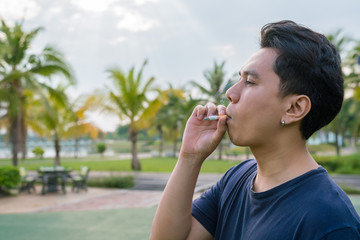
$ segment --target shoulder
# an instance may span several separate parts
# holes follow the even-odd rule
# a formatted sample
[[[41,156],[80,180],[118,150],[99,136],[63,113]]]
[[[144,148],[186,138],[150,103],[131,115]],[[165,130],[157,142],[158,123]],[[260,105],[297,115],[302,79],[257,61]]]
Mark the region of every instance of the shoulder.
[[[308,207],[302,210],[305,212],[306,225],[309,227],[316,226],[318,231],[325,236],[329,234],[335,235],[341,232],[349,232],[358,231],[360,228],[360,219],[349,198],[337,184],[333,182],[326,172],[312,181],[311,189],[308,188],[307,194],[302,199],[303,201]],[[335,238],[323,238],[326,239],[337,239]]]
[[[254,159],[248,159],[250,160],[246,160],[232,167],[226,172],[222,178],[222,181],[231,179],[232,178],[233,178],[237,179],[245,174],[250,173],[250,174],[257,170],[256,160]]]
[[[344,228],[337,229],[329,232],[324,235],[321,239],[322,240],[344,240],[342,239],[351,240],[356,240],[360,239],[360,228],[358,227],[342,227]]]

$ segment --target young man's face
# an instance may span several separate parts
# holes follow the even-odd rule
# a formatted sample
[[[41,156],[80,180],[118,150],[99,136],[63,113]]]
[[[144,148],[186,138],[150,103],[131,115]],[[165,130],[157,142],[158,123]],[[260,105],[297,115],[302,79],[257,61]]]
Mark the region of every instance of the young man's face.
[[[229,136],[234,145],[255,147],[270,141],[275,137],[277,132],[281,129],[281,118],[283,113],[284,105],[282,99],[279,95],[279,88],[280,80],[273,70],[274,63],[278,55],[274,49],[268,48],[263,48],[256,52],[243,67],[240,72],[241,75],[239,81],[226,92],[226,95],[230,101],[226,111],[227,115],[230,117],[227,122]]]

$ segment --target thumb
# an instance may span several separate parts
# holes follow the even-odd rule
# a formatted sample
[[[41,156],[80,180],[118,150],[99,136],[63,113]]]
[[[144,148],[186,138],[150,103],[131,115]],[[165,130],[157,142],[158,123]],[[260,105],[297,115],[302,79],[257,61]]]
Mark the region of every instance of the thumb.
[[[219,118],[217,125],[217,128],[213,136],[213,140],[216,142],[220,142],[224,135],[226,131],[226,116]]]

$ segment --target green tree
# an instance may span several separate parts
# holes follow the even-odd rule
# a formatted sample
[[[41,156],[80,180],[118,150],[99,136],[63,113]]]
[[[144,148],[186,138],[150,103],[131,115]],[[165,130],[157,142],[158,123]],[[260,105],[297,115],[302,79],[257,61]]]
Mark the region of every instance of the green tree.
[[[225,74],[224,69],[225,61],[224,61],[220,64],[218,64],[215,60],[213,68],[209,70],[206,70],[203,75],[205,77],[208,86],[203,86],[198,83],[194,81],[191,81],[190,84],[191,84],[199,89],[201,93],[205,95],[206,97],[205,101],[211,101],[215,103],[216,104],[222,104],[223,93],[227,90],[226,85],[224,89],[225,79]]]
[[[111,111],[117,114],[121,120],[126,120],[130,122],[129,133],[130,140],[132,144],[132,159],[131,166],[133,170],[141,170],[141,165],[137,155],[137,151],[136,147],[137,143],[137,137],[140,130],[149,128],[157,112],[162,105],[166,96],[162,95],[159,90],[152,87],[155,78],[151,76],[143,85],[142,78],[142,73],[147,61],[145,61],[137,74],[135,72],[135,67],[132,67],[128,73],[123,72],[120,68],[116,67],[106,70],[110,75],[110,77],[113,81],[114,88],[110,91],[109,96],[110,104],[107,104],[106,109]],[[148,94],[157,92],[159,96],[152,100],[149,99]]]
[[[36,146],[32,151],[37,158],[41,158],[42,159],[45,152],[43,148],[39,146]]]
[[[208,87],[203,86],[198,83],[194,81],[189,82],[196,87],[206,96],[206,102],[210,101],[215,103],[217,105],[221,104],[226,106],[227,100],[224,94],[228,88],[230,88],[232,80],[228,80],[225,86],[225,74],[224,69],[225,61],[218,65],[215,60],[213,68],[204,72],[204,76],[208,83]],[[218,160],[222,159],[222,151],[223,145],[221,141],[218,147]]]
[[[84,135],[89,135],[93,138],[96,138],[100,130],[84,119],[84,112],[87,108],[86,103],[81,108],[74,109],[75,104],[70,104],[68,97],[65,92],[66,87],[59,85],[56,90],[47,96],[48,101],[44,104],[39,104],[39,101],[33,103],[34,107],[30,118],[33,123],[32,128],[38,135],[50,138],[54,141],[54,146],[56,155],[55,158],[55,165],[60,165],[60,154],[61,146],[60,144],[62,139],[77,138]]]
[[[341,147],[339,143],[339,137],[343,137],[341,138],[344,139],[344,135],[347,129],[347,124],[345,124],[349,122],[349,110],[350,108],[348,102],[345,101],[342,108],[340,112],[336,117],[329,125],[325,127],[325,130],[333,132],[335,135],[335,146],[337,155],[340,155],[340,149]],[[343,34],[342,29],[340,29],[332,33],[327,35],[328,40],[335,46],[342,58],[346,58],[346,49],[351,42],[353,42],[351,38]],[[345,93],[349,88],[348,79],[347,81],[348,76],[343,73],[343,76],[345,80],[344,87]],[[342,66],[343,69],[348,68],[348,64],[347,61],[343,61]]]
[[[168,140],[173,143],[173,147],[172,151],[173,156],[176,156],[177,149],[177,145],[179,138],[188,118],[191,114],[194,107],[198,104],[199,100],[194,99],[190,96],[186,97],[185,90],[181,89],[175,89],[170,86],[170,88],[164,92],[168,97],[162,108],[158,112],[156,115],[155,120],[153,125],[155,126],[159,134],[160,139],[159,152],[161,157],[163,150],[163,141]]]
[[[103,155],[106,150],[106,144],[104,143],[99,143],[95,146],[97,147],[97,152],[101,154],[103,157]]]
[[[64,138],[69,139],[75,139],[74,150],[74,157],[77,158],[78,156],[78,145],[80,138],[86,136],[90,135],[91,139],[96,139],[101,131],[100,129],[87,120],[86,115],[87,112],[95,110],[99,107],[98,96],[94,95],[85,96],[87,95],[82,95],[71,102],[69,106],[72,117],[69,120],[68,125],[67,123],[68,129],[64,133]]]
[[[70,83],[74,83],[71,68],[65,61],[63,55],[53,47],[47,46],[38,54],[29,54],[29,50],[32,42],[42,28],[37,28],[29,32],[23,31],[22,23],[15,23],[14,27],[9,27],[4,20],[1,20],[0,35],[0,89],[7,92],[8,99],[6,101],[6,107],[9,139],[12,147],[12,160],[15,167],[18,163],[18,153],[21,149],[25,157],[26,145],[26,136],[27,130],[26,117],[27,115],[25,106],[27,101],[25,93],[26,90],[38,92],[41,95],[43,91],[51,91],[51,87],[48,84],[51,77],[58,74],[62,74]]]

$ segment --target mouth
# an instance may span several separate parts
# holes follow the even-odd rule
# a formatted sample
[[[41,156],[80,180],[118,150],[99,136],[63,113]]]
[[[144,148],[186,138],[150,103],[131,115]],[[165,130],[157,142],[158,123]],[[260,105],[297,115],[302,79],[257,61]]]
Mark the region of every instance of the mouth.
[[[227,113],[226,112],[227,120],[229,120],[233,118]]]

